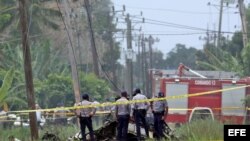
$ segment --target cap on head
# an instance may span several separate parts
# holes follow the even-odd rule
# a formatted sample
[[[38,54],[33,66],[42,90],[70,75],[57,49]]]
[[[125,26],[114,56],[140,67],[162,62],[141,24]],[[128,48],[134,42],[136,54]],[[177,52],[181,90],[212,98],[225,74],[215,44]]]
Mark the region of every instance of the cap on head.
[[[127,95],[128,95],[126,91],[122,91],[121,94],[122,97],[127,97]]]
[[[141,93],[141,90],[138,88],[137,87],[134,91],[135,94]]]
[[[159,92],[158,95],[158,97],[164,97],[164,93],[163,92]]]
[[[82,96],[82,99],[85,100],[89,100],[89,95],[86,93],[85,92]]]

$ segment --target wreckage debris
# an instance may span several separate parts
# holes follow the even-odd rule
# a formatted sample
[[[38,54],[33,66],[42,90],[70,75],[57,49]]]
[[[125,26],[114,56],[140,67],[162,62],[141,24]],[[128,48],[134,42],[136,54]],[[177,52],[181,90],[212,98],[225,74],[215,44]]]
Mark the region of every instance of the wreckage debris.
[[[95,139],[98,141],[116,141],[116,134],[117,122],[115,121],[109,121],[111,122],[107,122],[105,125],[94,131]],[[176,136],[175,135],[174,131],[164,122],[164,135],[166,139],[174,139],[178,140]],[[127,140],[130,141],[137,141],[136,131],[129,131],[128,135],[127,136]],[[81,140],[81,133],[80,131],[77,133],[72,137],[68,138],[68,141],[76,141]],[[87,140],[90,140],[90,137],[88,133],[86,135]],[[150,124],[151,128],[150,126],[151,131],[149,131],[153,134],[152,126]],[[146,138],[146,136],[142,136],[142,138],[140,139],[145,140]],[[129,123],[131,124],[135,126],[133,123]],[[152,135],[152,138],[156,136]]]
[[[61,141],[59,137],[54,134],[46,132],[42,137],[42,141]]]

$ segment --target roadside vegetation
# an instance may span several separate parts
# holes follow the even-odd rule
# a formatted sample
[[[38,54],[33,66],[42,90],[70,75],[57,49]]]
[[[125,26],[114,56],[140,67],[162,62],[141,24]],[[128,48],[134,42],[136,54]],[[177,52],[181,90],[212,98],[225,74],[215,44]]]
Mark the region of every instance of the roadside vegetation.
[[[206,120],[197,120],[197,121],[186,124],[177,129],[176,130],[176,134],[179,138],[180,140],[191,141],[206,141],[219,140],[223,140],[223,124],[218,121]]]
[[[175,134],[178,138],[179,139],[175,139],[172,141],[204,141],[219,140],[223,140],[223,124],[218,121],[206,120],[199,120],[186,124],[184,124],[180,127],[176,129]],[[74,135],[81,130],[76,125],[62,126],[48,125],[50,126],[46,126],[42,129],[43,130],[39,129],[39,133],[40,141],[46,132],[54,134],[58,136],[61,140],[65,141],[70,137]],[[25,141],[29,140],[30,135],[29,130],[29,128],[15,127],[17,128],[6,129],[8,130],[3,130],[1,129],[0,135],[0,139],[3,140],[8,140],[8,137],[12,135],[19,139],[23,141]],[[147,141],[151,141],[154,139],[150,139]],[[168,140],[170,139],[165,139]]]

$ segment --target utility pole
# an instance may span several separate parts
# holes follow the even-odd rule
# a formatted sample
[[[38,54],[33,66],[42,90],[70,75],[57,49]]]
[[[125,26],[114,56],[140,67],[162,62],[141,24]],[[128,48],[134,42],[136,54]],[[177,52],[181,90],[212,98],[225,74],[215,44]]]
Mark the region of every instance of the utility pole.
[[[138,58],[137,56],[138,60],[138,73],[139,71],[138,76],[138,82],[136,83],[140,84],[141,83],[142,73],[141,74],[142,70],[141,67],[142,69],[141,63],[142,65],[141,60],[141,48],[140,50],[141,44],[141,33],[138,38]]]
[[[152,79],[153,75],[152,77],[153,62],[153,58],[152,53],[153,55],[152,46],[154,42],[154,40],[152,36],[150,35],[148,39],[149,49],[149,70],[146,71],[148,72],[147,75],[149,75],[148,84],[149,85],[148,92],[147,91],[148,97],[152,92],[152,85],[153,77]]]
[[[127,76],[128,82],[127,80],[127,85],[128,89],[127,89],[130,94],[131,99],[132,98],[133,88],[133,70],[132,66],[133,68],[132,63],[132,38],[131,27],[132,29],[131,24],[130,16],[128,13],[126,18],[127,26],[127,56],[126,60],[127,72],[128,75]]]
[[[29,40],[28,17],[29,19],[28,6],[29,0],[19,0],[20,21],[21,26],[22,42],[23,53],[24,63],[25,81],[26,85],[26,89],[28,104],[29,109],[33,110],[37,109],[35,107],[35,105],[34,89],[33,82],[32,70],[31,61],[31,57],[29,44]],[[38,140],[39,137],[38,136],[37,119],[36,114],[35,112],[30,112],[29,115],[31,136],[31,140]]]
[[[220,7],[219,21],[218,35],[217,46],[218,47],[222,46],[221,45],[221,40],[220,42],[221,38],[221,29],[222,23],[223,9],[223,4],[224,0],[221,0]]]
[[[91,41],[91,45],[92,55],[93,60],[94,72],[97,77],[100,77],[99,70],[98,60],[98,56],[95,42],[95,38],[93,30],[92,23],[91,12],[89,8],[90,7],[89,0],[84,0],[84,3],[87,15],[89,30],[90,37]]]
[[[80,19],[78,15],[79,14],[74,13],[72,9],[71,12],[71,18],[74,22],[75,29],[74,27],[74,29],[76,33],[75,33],[76,35],[74,36],[77,36],[72,38],[77,38],[77,40],[73,40],[76,42],[75,45],[78,50],[79,50],[78,53],[80,68],[80,70],[84,71],[83,67],[82,64],[83,66],[82,59],[82,54],[80,42],[80,37],[81,33],[80,32],[79,19]]]
[[[247,30],[247,26],[246,11],[245,6],[243,1],[245,0],[238,0],[239,10],[240,15],[241,19],[242,27],[242,31],[243,43],[243,47],[246,47],[248,41],[247,32],[248,34]]]
[[[67,44],[69,59],[70,63],[71,71],[73,82],[73,86],[75,98],[75,102],[78,103],[79,103],[81,98],[80,95],[80,86],[79,81],[77,68],[75,56],[74,51],[72,40],[71,38],[73,37],[72,29],[70,27],[71,23],[70,20],[70,12],[68,5],[67,0],[62,0],[62,4],[65,15],[65,25],[66,31],[68,35],[68,44]]]
[[[108,14],[108,19],[109,29],[108,33],[109,31],[109,37],[110,35],[109,39],[109,43],[111,55],[111,60],[110,64],[111,62],[111,67],[112,79],[114,84],[117,84],[116,70],[116,66],[115,62],[116,60],[114,58],[114,52],[113,54],[114,50],[114,43],[113,39],[112,24],[112,16],[111,18],[109,11]],[[118,90],[116,89],[118,88],[114,87],[115,90]]]
[[[145,86],[146,80],[145,81],[146,75],[145,76],[146,72],[145,74],[146,66],[146,55],[145,51],[146,53],[145,48],[145,41],[144,34],[142,34],[141,41],[142,52],[141,55],[141,67],[142,77],[143,91],[146,92],[146,90]]]

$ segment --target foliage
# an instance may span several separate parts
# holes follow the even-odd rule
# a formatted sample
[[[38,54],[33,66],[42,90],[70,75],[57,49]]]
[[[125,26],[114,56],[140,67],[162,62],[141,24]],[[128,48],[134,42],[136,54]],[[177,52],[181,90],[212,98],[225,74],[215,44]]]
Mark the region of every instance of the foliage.
[[[152,64],[153,68],[160,69],[166,69],[167,64],[165,58],[164,60],[164,56],[163,52],[162,52],[159,50],[154,50],[152,54],[152,59],[153,57],[152,62]]]
[[[3,29],[5,25],[7,25],[8,22],[11,18],[11,14],[7,14],[9,13],[0,15],[0,20],[1,18],[0,23],[0,29]]]
[[[249,63],[250,57],[250,44],[249,42],[245,48],[244,47],[241,53],[243,64],[242,64],[244,75],[245,75],[249,76],[250,74],[250,61]]]
[[[65,73],[60,73],[62,74],[50,74],[47,79],[42,82],[37,90],[37,95],[38,103],[42,106],[40,107],[49,108],[56,107],[58,103],[63,103],[65,107],[66,106],[70,106],[74,105],[75,100],[74,97],[72,85],[72,81],[71,77],[69,73],[63,74]],[[81,92],[86,92],[90,94],[90,98],[94,98],[98,100],[99,101],[100,101],[105,98],[103,97],[110,91],[106,81],[97,78],[94,74],[88,74],[80,73],[80,76]]]
[[[250,95],[248,95],[250,94],[246,95],[245,100],[244,98],[243,104],[244,104],[246,108],[250,108]],[[247,110],[246,113],[245,117],[246,115],[245,120],[245,124],[250,125],[250,110]]]
[[[115,26],[112,22],[113,17],[112,16],[109,20],[108,15],[110,14],[111,6],[111,1],[109,0],[100,0],[102,1],[97,1],[92,5],[93,13],[92,11],[93,17],[93,27],[99,36],[100,34],[105,42],[110,40],[110,36],[109,34],[111,29],[111,33],[115,28]]]
[[[198,58],[196,63],[202,68],[208,70],[226,71],[229,71],[238,72],[239,76],[243,74],[242,69],[242,67],[238,59],[236,58],[226,51],[223,50],[219,48],[217,48],[213,46],[208,46],[204,47],[203,51],[198,52],[204,55],[201,61],[200,61],[198,57],[196,58]]]
[[[30,31],[29,29],[30,34],[34,34],[38,32],[43,32],[42,26],[46,26],[51,28],[54,29],[58,29],[59,27],[59,25],[58,24],[54,22],[54,19],[60,15],[60,12],[51,8],[46,8],[44,5],[44,3],[51,1],[49,0],[42,0],[44,1],[38,0],[32,0],[30,4],[29,2],[30,23]],[[6,17],[0,16],[0,22],[4,23],[2,25],[0,24],[0,31],[5,29],[8,27],[13,25],[14,24],[18,25],[19,23],[18,17],[19,19],[18,1],[14,0],[0,0],[0,4],[2,4],[5,6],[2,14],[7,15],[8,15],[9,18],[6,19]],[[19,26],[14,26],[13,30],[17,30],[15,29]]]
[[[115,65],[115,69],[116,67],[118,62],[116,61],[120,58],[120,54],[119,45],[118,42],[113,49],[113,51],[110,50],[110,49],[105,52],[103,58],[103,60],[105,64],[103,67],[105,71],[111,71],[112,67],[112,63],[113,64]]]
[[[242,32],[235,32],[231,40],[227,41],[226,42],[224,37],[222,38],[223,42],[222,46],[219,48],[214,46],[210,44],[205,44],[203,51],[199,51],[196,55],[197,59],[197,63],[200,68],[210,70],[216,70],[233,71],[237,73],[241,76],[249,76],[250,74],[250,65],[248,60],[250,59],[250,53],[249,42],[248,42],[246,47],[244,48],[243,49]],[[246,18],[247,16],[247,21],[250,21],[250,9],[248,8],[247,7]],[[247,29],[249,32],[250,28],[250,22],[247,22]]]
[[[188,48],[187,49],[185,45],[181,44],[177,44],[175,48],[170,51],[167,55],[166,62],[167,68],[171,69],[175,69],[178,68],[179,64],[182,63],[189,67],[194,69],[197,68],[195,63],[196,59],[195,57],[194,57],[197,51],[198,50],[192,47]]]
[[[39,40],[31,38],[30,43],[32,65],[32,69],[36,99],[42,107],[55,107],[59,102],[63,102],[67,106],[71,106],[74,102],[74,98],[68,61],[63,45],[60,49],[53,46],[55,43],[43,36],[39,36]],[[13,67],[15,75],[13,79],[13,84],[8,93],[8,95],[5,99],[11,109],[14,110],[27,108],[26,93],[23,65],[23,55],[21,46],[17,40],[9,43],[0,43],[0,68],[4,71],[6,71]],[[47,29],[58,29],[61,21],[60,16],[61,13],[55,8],[50,8],[50,4],[56,2],[51,0],[32,0],[29,4],[29,11],[30,15],[29,30],[31,37],[35,34],[36,35],[46,33]],[[0,22],[0,28],[8,33],[7,38],[14,39],[19,38],[20,31],[17,29],[19,25],[19,18],[18,1],[14,0],[0,0],[0,7],[1,11]],[[104,81],[95,77],[91,74],[80,74],[81,91],[88,92],[96,99],[101,100],[109,91],[109,85]],[[103,17],[103,11],[109,12],[110,8],[110,0],[105,0],[103,1],[97,1],[93,6],[94,24],[100,36],[104,35],[104,33],[100,31],[106,30],[110,22],[107,17]],[[115,52],[107,52],[106,57],[108,62],[113,59],[116,64],[120,54],[118,47],[119,46],[116,42],[115,48]],[[109,58],[111,53],[113,54],[114,58]],[[114,24],[111,24],[112,28],[116,28]]]
[[[72,106],[74,102],[74,96],[72,90],[72,81],[70,75],[66,74],[54,74],[52,73],[48,75],[48,78],[43,81],[39,86],[40,86],[37,90],[37,96],[38,102],[41,107],[48,108],[56,107],[58,105],[56,104],[62,103],[66,106]]]
[[[230,40],[225,44],[224,45],[223,47],[222,45],[222,49],[226,51],[232,55],[232,56],[238,58],[236,59],[241,59],[241,52],[243,48],[242,33],[240,32],[235,32],[233,35],[231,40]]]
[[[1,87],[0,90],[0,107],[1,107],[3,103],[5,98],[7,97],[8,91],[10,88],[12,84],[14,74],[14,70],[12,69],[8,71],[5,76]]]
[[[30,140],[30,135],[29,128],[25,128],[17,127],[19,128],[15,128],[3,129],[5,130],[1,129],[0,135],[0,139],[3,141],[7,141],[9,140],[8,137],[13,136],[19,139],[19,140],[26,141]]]
[[[108,83],[101,79],[98,79],[93,73],[87,74],[80,73],[80,80],[81,88],[81,92],[85,93],[86,92],[90,94],[90,97],[96,99],[98,101],[103,101],[108,93],[110,92],[110,87]]]
[[[8,97],[4,100],[7,102],[11,109],[20,109],[27,108],[26,96],[26,92],[23,65],[23,56],[21,48],[18,46],[13,46],[10,44],[1,44],[0,46],[1,50],[0,54],[0,59],[6,61],[1,61],[0,66],[3,70],[7,70],[13,67],[15,71],[15,74],[13,84],[9,92]],[[32,65],[34,85],[35,92],[39,91],[38,90],[41,86],[43,81],[47,78],[50,73],[58,73],[65,72],[63,73],[69,72],[64,64],[66,64],[67,58],[65,59],[60,57],[61,51],[62,50],[59,50],[51,49],[51,45],[49,41],[47,40],[43,40],[43,42],[31,42]]]
[[[222,125],[219,121],[205,120],[197,120],[197,121],[186,124],[177,129],[176,133],[180,135],[177,136],[180,136],[181,140],[190,141],[200,141],[217,140],[222,140],[223,138],[223,123]]]

